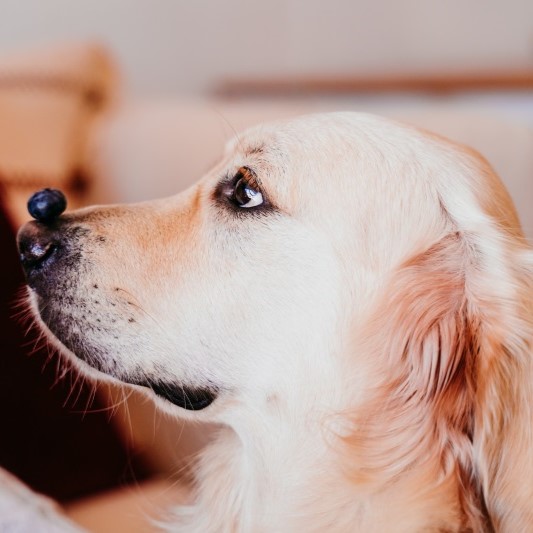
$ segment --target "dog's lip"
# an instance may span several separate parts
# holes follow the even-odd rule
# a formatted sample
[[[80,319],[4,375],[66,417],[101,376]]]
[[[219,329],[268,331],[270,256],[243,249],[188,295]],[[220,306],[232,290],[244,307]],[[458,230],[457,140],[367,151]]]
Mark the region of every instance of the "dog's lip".
[[[213,403],[219,393],[213,388],[194,387],[179,385],[175,385],[160,381],[146,379],[148,380],[142,380],[128,381],[129,383],[150,389],[153,393],[177,406],[187,410],[198,411],[206,408]]]

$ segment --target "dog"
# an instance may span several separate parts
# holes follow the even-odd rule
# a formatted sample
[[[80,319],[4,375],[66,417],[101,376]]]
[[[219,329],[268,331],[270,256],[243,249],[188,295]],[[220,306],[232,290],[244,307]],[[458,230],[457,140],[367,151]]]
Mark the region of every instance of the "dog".
[[[223,158],[200,182],[175,197],[128,206],[97,206],[26,224],[19,232],[18,243],[36,319],[65,356],[94,378],[123,382],[156,396],[161,408],[183,419],[219,423],[222,429],[198,460],[193,503],[176,508],[169,530],[192,532],[533,532],[533,258],[508,193],[489,165],[476,152],[424,131],[362,113],[313,115],[253,128],[229,143]]]

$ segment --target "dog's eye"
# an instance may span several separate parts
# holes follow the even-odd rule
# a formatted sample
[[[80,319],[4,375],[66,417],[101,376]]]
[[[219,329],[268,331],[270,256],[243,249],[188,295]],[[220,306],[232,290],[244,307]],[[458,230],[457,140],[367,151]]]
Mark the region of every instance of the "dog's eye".
[[[235,185],[230,199],[240,208],[252,208],[262,205],[264,202],[263,196],[256,182],[254,174],[248,169],[241,169],[237,175]]]

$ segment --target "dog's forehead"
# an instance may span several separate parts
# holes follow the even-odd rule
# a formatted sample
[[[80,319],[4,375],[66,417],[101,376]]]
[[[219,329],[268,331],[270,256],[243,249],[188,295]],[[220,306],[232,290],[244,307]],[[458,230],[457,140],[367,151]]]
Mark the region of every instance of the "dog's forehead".
[[[284,148],[288,151],[311,145],[325,144],[329,142],[329,137],[336,132],[350,126],[346,121],[356,124],[358,120],[363,120],[363,115],[352,113],[333,113],[331,114],[320,114],[310,115],[260,124],[246,130],[231,140],[228,144],[228,151],[238,151],[244,155],[262,153],[266,151],[278,152]]]
[[[396,160],[408,157],[407,153],[413,149],[408,146],[417,136],[417,132],[387,119],[362,113],[344,112],[310,115],[263,124],[251,128],[238,135],[227,144],[225,160],[230,167],[249,166],[261,172],[266,170],[267,181],[287,185],[286,181],[317,181],[317,187],[321,184],[328,186],[333,182],[347,178],[353,183],[360,177],[364,179],[369,175],[368,166],[372,172],[378,167],[391,168],[390,160]]]
[[[346,112],[307,115],[258,125],[236,136],[226,145],[226,154],[237,159],[255,158],[275,165],[282,162],[285,166],[302,165],[308,167],[312,161],[312,167],[322,172],[322,165],[330,165],[348,161],[352,164],[375,157],[375,165],[385,161],[388,157],[398,157],[420,149],[420,133],[413,129],[385,118],[364,113]]]

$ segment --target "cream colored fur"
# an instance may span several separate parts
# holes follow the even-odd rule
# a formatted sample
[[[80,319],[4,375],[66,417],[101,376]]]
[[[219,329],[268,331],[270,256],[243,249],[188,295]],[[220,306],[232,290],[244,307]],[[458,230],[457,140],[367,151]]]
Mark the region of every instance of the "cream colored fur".
[[[427,133],[368,115],[343,113],[312,116],[255,128],[239,136],[227,149],[223,160],[193,188],[173,198],[134,206],[93,208],[66,215],[71,223],[89,230],[81,257],[91,257],[71,293],[73,302],[60,310],[99,358],[103,370],[124,379],[142,375],[184,385],[219,387],[219,397],[206,409],[189,413],[161,399],[161,406],[176,417],[221,423],[222,429],[196,467],[196,488],[191,504],[174,510],[168,530],[191,532],[364,532],[491,531],[519,533],[533,530],[533,457],[532,304],[533,254],[523,238],[512,203],[497,177],[477,154]],[[234,212],[215,200],[216,185],[242,167],[250,167],[273,208],[260,213]],[[95,326],[97,319],[106,323],[104,330]]]

